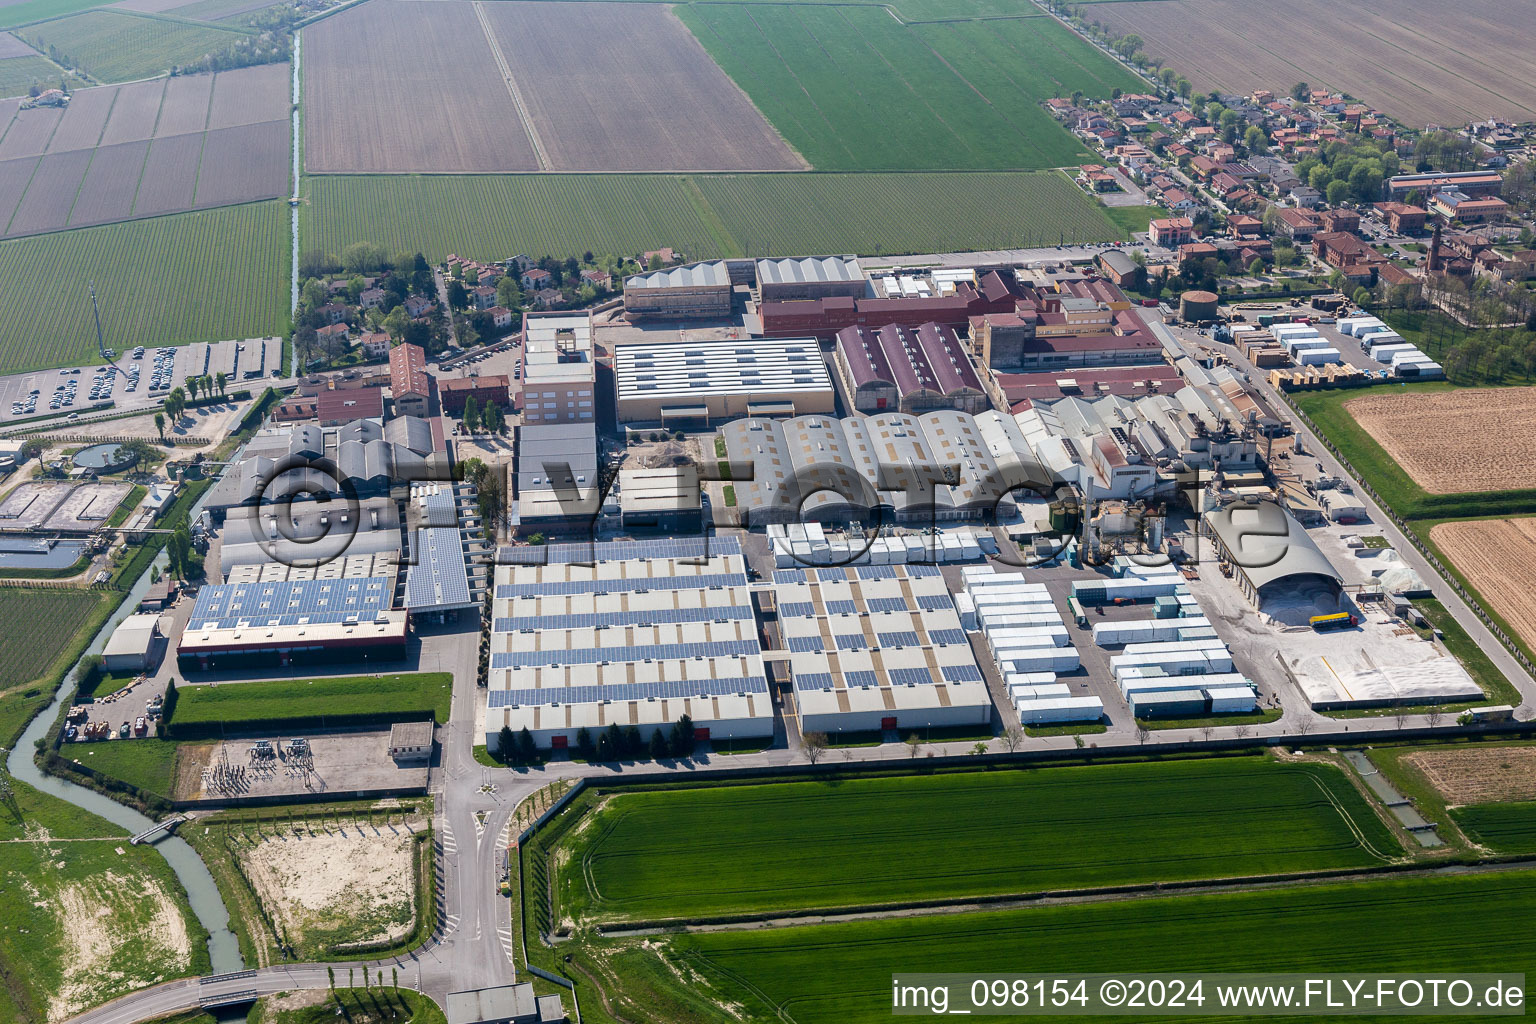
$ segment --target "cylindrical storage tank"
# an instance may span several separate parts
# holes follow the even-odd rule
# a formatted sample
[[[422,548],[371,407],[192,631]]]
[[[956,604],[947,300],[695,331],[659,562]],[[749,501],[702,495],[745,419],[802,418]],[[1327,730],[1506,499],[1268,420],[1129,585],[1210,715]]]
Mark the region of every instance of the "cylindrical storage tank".
[[[1214,320],[1217,316],[1219,299],[1215,293],[1201,290],[1191,290],[1183,293],[1180,300],[1180,315],[1184,321]]]

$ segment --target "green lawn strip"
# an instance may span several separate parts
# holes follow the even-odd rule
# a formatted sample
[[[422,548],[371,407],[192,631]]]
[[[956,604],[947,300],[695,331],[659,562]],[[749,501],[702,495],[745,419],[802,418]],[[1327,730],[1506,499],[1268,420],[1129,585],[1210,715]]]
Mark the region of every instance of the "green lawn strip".
[[[1268,708],[1249,713],[1216,714],[1179,719],[1136,719],[1137,723],[1153,731],[1180,728],[1226,727],[1244,725],[1266,724],[1278,720],[1282,715],[1282,709]]]
[[[1383,862],[1356,838],[1388,857],[1402,856],[1398,841],[1336,768],[1282,764],[1256,757],[863,779],[616,794],[595,814],[566,858],[557,890],[562,916],[648,920],[953,898],[1067,888],[1373,865]],[[879,872],[849,874],[846,863],[884,864]]]
[[[1536,855],[1536,802],[1513,802],[1507,803],[1460,806],[1450,810],[1451,815],[1469,839],[1497,853],[1523,855]]]
[[[1147,232],[1151,219],[1167,217],[1169,212],[1158,206],[1134,205],[1136,206],[1104,206],[1104,212],[1109,220],[1121,228],[1126,240],[1130,240],[1134,234]]]
[[[64,744],[58,754],[94,772],[125,782],[141,791],[168,799],[173,798],[178,760],[182,744],[155,738]]]
[[[246,728],[269,725],[287,727],[301,723],[320,729],[330,723],[399,720],[430,715],[440,724],[447,721],[452,692],[452,673],[436,672],[227,683],[215,685],[183,685],[169,725],[173,736],[192,738],[210,733],[206,726],[215,726],[211,734],[217,735],[219,726]]]
[[[681,1021],[716,1019],[704,1011],[689,1012],[697,1002],[737,1007],[735,1019],[750,1022],[791,1019],[801,1024],[859,1024],[890,1020],[892,975],[907,972],[976,972],[986,965],[1027,964],[1030,971],[1252,971],[1260,949],[1265,971],[1374,970],[1410,974],[1453,962],[1459,971],[1502,971],[1536,956],[1536,935],[1527,925],[1536,908],[1536,875],[1524,871],[1490,875],[1406,878],[1271,891],[1186,895],[1168,898],[758,930],[686,934],[667,938],[663,965],[651,945],[610,943],[579,950],[583,966],[602,959],[624,985],[607,991],[627,1017],[632,1005],[644,1006],[654,1018]],[[601,1003],[590,993],[582,999],[583,1008]]]
[[[152,846],[131,846],[125,829],[12,779],[13,800],[0,810],[0,881],[7,893],[0,937],[0,1005],[9,1002],[19,1015],[7,1019],[44,1020],[60,1010],[72,1014],[160,981],[209,971],[206,937],[170,867]],[[69,914],[88,914],[100,927],[102,946],[86,949],[73,945],[68,935],[82,922],[65,922]],[[153,935],[167,932],[158,915],[179,917],[178,927],[185,929],[187,949],[183,953]],[[66,986],[75,989],[71,1002],[51,1009],[51,1002]]]
[[[110,529],[120,527],[137,507],[147,493],[147,488],[142,485],[135,484],[123,501],[107,520],[105,526]]]
[[[1107,726],[1101,721],[1091,723],[1066,723],[1050,725],[1023,725],[1025,735],[1033,737],[1074,736],[1103,734],[1107,732]]]
[[[100,6],[100,0],[26,0],[26,2],[0,7],[0,28],[11,28],[25,25],[42,20],[56,18],[95,7]]]

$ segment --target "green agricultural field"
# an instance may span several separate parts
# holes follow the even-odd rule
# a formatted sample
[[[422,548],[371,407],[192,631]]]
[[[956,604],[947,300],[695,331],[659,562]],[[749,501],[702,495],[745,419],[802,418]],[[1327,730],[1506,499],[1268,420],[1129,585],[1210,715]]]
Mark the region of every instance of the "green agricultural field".
[[[584,251],[628,255],[668,245],[697,258],[826,252],[901,253],[978,249],[1125,238],[1098,205],[1058,172],[1036,173],[886,174],[323,176],[305,178],[308,202],[303,211],[303,247],[339,253],[357,240],[373,241],[391,251],[420,250],[435,262],[454,252],[492,260],[519,252],[559,255]]]
[[[0,97],[24,96],[33,85],[45,88],[57,87],[67,75],[53,62],[42,56],[21,56],[0,60]]]
[[[1450,812],[1457,824],[1471,840],[1499,854],[1536,855],[1536,801],[1472,805],[1453,808]]]
[[[16,33],[34,47],[106,83],[123,82],[158,75],[228,47],[243,34],[233,30],[159,16],[105,10],[93,11],[31,26]]]
[[[0,280],[7,283],[5,301],[0,304],[0,372],[7,373],[64,365],[83,365],[98,356],[88,286],[94,279],[106,343],[120,352],[137,344],[153,346],[283,333],[288,320],[288,214],[283,203],[271,201],[48,234],[0,242]]]
[[[9,748],[32,717],[48,703],[63,676],[116,605],[121,595],[89,590],[0,588],[0,747]]]
[[[327,717],[403,716],[431,714],[439,724],[447,721],[452,689],[451,673],[411,673],[407,674],[284,680],[179,687],[179,697],[169,723],[175,736],[191,733],[193,726],[215,724],[237,726],[305,720],[320,728]]]
[[[1528,925],[1536,909],[1536,876],[1526,871],[1493,874],[1411,878],[1253,892],[1227,893],[787,928],[693,934],[636,942],[604,944],[593,958],[582,952],[577,965],[605,974],[607,994],[625,1017],[641,1008],[647,1017],[677,1021],[796,1022],[800,1024],[874,1024],[891,1020],[891,977],[898,972],[1057,971],[1386,971],[1398,974],[1440,970],[1452,963],[1457,971],[1522,971],[1536,959],[1536,934]],[[852,872],[886,870],[887,863],[843,865]],[[583,996],[583,1012],[600,1000]]]
[[[784,136],[818,170],[1040,169],[1075,163],[1087,152],[1039,103],[1078,90],[1106,98],[1117,87],[1133,92],[1142,86],[1136,78],[1052,19],[957,21],[914,26],[901,23],[886,10],[869,6],[717,4],[681,4],[678,16]]]
[[[653,919],[843,906],[1373,865],[1402,855],[1401,845],[1333,766],[1281,764],[1261,757],[791,783],[618,793],[580,827],[558,881],[561,918]]]
[[[77,12],[100,6],[100,0],[25,0],[21,2],[0,7],[0,28],[8,28],[25,25],[45,19],[57,18]]]
[[[190,911],[184,893],[166,862],[152,846],[130,846],[126,830],[13,780],[14,800],[0,808],[0,887],[5,891],[3,925],[0,929],[0,1021],[60,1020],[124,994],[165,980],[209,971],[206,935]]]

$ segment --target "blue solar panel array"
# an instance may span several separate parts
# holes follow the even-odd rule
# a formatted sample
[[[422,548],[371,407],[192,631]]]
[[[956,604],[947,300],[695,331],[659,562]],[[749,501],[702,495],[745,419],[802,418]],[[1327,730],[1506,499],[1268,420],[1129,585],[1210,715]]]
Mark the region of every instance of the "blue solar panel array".
[[[793,681],[796,688],[812,690],[833,688],[833,676],[829,673],[804,673],[794,677]]]
[[[899,685],[928,684],[934,681],[929,668],[903,668],[891,670],[889,674],[892,683]]]
[[[777,606],[780,617],[803,617],[815,615],[813,602],[786,602]]]
[[[932,643],[941,644],[964,644],[968,642],[964,630],[955,629],[929,630],[929,638]]]
[[[954,607],[952,600],[947,594],[929,594],[917,596],[918,607],[923,610],[930,611],[949,609]]]
[[[502,652],[491,655],[491,668],[508,668],[553,665],[595,664],[602,662],[628,663],[655,660],[750,656],[761,652],[756,639],[715,642],[653,645],[625,645],[597,648]]]
[[[775,584],[807,583],[807,572],[802,569],[780,569],[773,572],[773,580]]]
[[[860,650],[867,649],[868,644],[863,634],[846,634],[836,635],[834,639],[838,650]]]
[[[881,647],[898,647],[919,646],[920,642],[917,633],[913,631],[890,631],[877,634],[878,641]]]
[[[819,635],[816,636],[804,636],[788,638],[787,644],[790,651],[795,653],[814,652],[820,652],[824,650],[822,639]]]
[[[858,610],[856,602],[849,600],[835,600],[825,602],[826,611],[829,615],[834,614],[856,614]]]
[[[607,561],[674,558],[679,559],[701,559],[741,554],[741,547],[738,538],[727,536],[685,537],[648,540],[556,544],[502,548],[497,557],[505,564],[576,564]]]
[[[893,579],[898,577],[894,567],[887,565],[871,565],[869,566],[859,566],[855,567],[859,579]]]
[[[760,676],[665,681],[645,683],[533,688],[510,690],[492,690],[488,695],[488,707],[492,709],[519,706],[590,703],[607,700],[612,701],[646,700],[652,697],[659,699],[678,699],[703,696],[726,696],[740,693],[766,694],[768,690],[765,678]]]
[[[713,573],[692,575],[634,578],[620,578],[584,581],[548,581],[539,583],[499,585],[496,589],[496,598],[564,596],[593,593],[617,593],[690,589],[706,589],[717,586],[725,587],[746,585],[746,576],[741,573]]]
[[[864,670],[858,670],[845,673],[845,681],[849,687],[878,686],[878,674],[872,671]]]
[[[965,665],[953,665],[943,667],[942,672],[945,680],[949,682],[979,682],[983,681],[982,673],[976,665],[969,664]]]
[[[434,607],[451,607],[467,605],[470,601],[468,574],[461,535],[456,527],[436,527],[416,530],[414,542],[416,563],[408,568],[405,603],[408,608],[416,610]]]
[[[935,577],[942,576],[942,571],[938,566],[918,564],[909,564],[906,567],[908,577],[913,578]]]
[[[206,585],[200,590],[188,623],[188,629],[206,628],[211,621],[218,628],[233,628],[243,621],[256,625],[299,625],[301,621],[317,624],[343,623],[350,620],[371,621],[391,606],[394,582],[386,576],[349,579],[302,580]]]
[[[493,628],[497,632],[516,632],[523,629],[546,630],[562,630],[622,626],[642,626],[675,623],[727,621],[752,618],[752,608],[742,605],[700,608],[668,608],[597,613],[577,613],[557,615],[504,617],[495,619]]]
[[[869,612],[900,612],[908,610],[908,604],[904,598],[896,597],[883,597],[866,600]]]

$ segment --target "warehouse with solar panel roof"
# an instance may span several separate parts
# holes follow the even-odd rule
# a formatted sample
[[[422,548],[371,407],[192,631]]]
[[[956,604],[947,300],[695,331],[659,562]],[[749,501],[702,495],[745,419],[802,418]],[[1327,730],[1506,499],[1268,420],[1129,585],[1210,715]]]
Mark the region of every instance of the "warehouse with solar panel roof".
[[[741,545],[736,538],[701,537],[660,540],[561,544],[501,549],[495,576],[485,733],[488,749],[498,751],[500,730],[528,731],[541,749],[574,749],[583,728],[593,736],[612,725],[637,728],[644,738],[688,716],[699,740],[772,739],[774,713]]]
[[[438,623],[477,607],[488,583],[475,490],[432,468],[445,458],[440,430],[415,417],[398,417],[385,424],[365,418],[331,430],[310,426],[274,427],[257,435],[242,461],[230,467],[213,491],[224,519],[214,581],[202,587],[175,650],[182,672],[201,673],[265,667],[283,668],[302,662],[392,662],[406,658],[414,623]],[[371,450],[394,455],[375,467]]]

